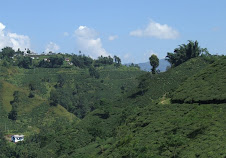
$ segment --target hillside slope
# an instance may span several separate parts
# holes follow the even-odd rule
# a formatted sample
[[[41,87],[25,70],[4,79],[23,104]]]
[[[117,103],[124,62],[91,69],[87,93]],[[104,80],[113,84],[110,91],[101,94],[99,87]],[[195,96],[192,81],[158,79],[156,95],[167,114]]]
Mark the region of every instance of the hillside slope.
[[[205,69],[187,80],[173,93],[172,98],[172,102],[179,103],[198,103],[205,104],[212,103],[217,104],[222,103],[226,103],[226,72],[226,57],[221,57],[216,61]]]
[[[135,78],[143,72],[133,68],[120,67],[116,69],[114,66],[105,67],[99,68],[100,78],[96,79],[90,76],[87,69],[71,68],[46,68],[24,69],[19,69],[16,67],[10,67],[8,68],[2,67],[0,82],[0,98],[1,118],[0,129],[8,134],[27,132],[27,135],[40,132],[38,131],[44,127],[52,126],[59,119],[64,122],[78,122],[78,117],[82,118],[88,113],[101,106],[104,100],[113,100],[129,90],[138,84]],[[12,111],[16,111],[16,116],[12,116],[16,118],[9,119],[9,115]],[[56,106],[51,106],[51,97],[57,101]]]
[[[0,104],[1,114],[0,129],[8,134],[12,134],[23,133],[27,135],[32,135],[30,134],[38,133],[40,128],[44,126],[54,124],[57,119],[62,119],[66,122],[71,122],[76,121],[79,119],[70,113],[64,108],[60,105],[53,107],[49,106],[49,101],[37,95],[35,97],[29,98],[29,91],[25,88],[14,85],[6,81],[0,81],[1,90],[0,97]],[[9,115],[12,110],[12,106],[16,112],[16,120],[9,119]],[[18,100],[15,99],[15,94],[17,94]]]
[[[18,78],[19,82],[10,82],[27,88],[35,75],[37,81],[33,83],[35,86],[34,94],[39,96],[43,93],[42,100],[48,98],[53,90],[66,97],[60,97],[59,103],[64,103],[64,106],[68,104],[62,100],[64,98],[69,101],[71,94],[74,94],[75,101],[79,98],[83,104],[75,104],[94,108],[86,113],[79,121],[74,121],[71,123],[65,123],[59,119],[49,124],[50,119],[45,121],[45,125],[39,127],[39,133],[27,138],[25,142],[17,144],[13,150],[12,156],[23,157],[168,157],[220,157],[224,158],[226,155],[225,135],[226,129],[226,103],[216,104],[211,103],[203,104],[192,103],[186,104],[174,103],[173,99],[177,94],[179,88],[183,91],[190,82],[200,82],[200,78],[196,77],[204,74],[206,79],[223,81],[214,83],[219,88],[225,81],[225,74],[221,73],[216,73],[221,69],[225,62],[225,58],[220,57],[211,65],[205,58],[199,57],[190,60],[166,72],[154,75],[147,73],[131,71],[124,67],[117,70],[110,67],[100,68],[101,76],[98,80],[90,77],[87,71],[80,72],[76,70],[58,69],[38,69],[39,73],[35,74],[33,70],[29,70]],[[41,104],[31,112],[28,118],[32,118],[38,122],[40,118],[37,115],[45,111],[46,104]],[[59,74],[65,75],[65,81],[62,86],[59,81]],[[205,89],[207,85],[202,85],[199,90]],[[216,94],[224,93],[221,88]],[[74,91],[76,84],[80,86]],[[53,109],[57,107],[47,107]],[[55,114],[55,118],[59,117]]]
[[[152,84],[150,86],[144,94],[140,96],[136,96],[136,102],[131,105],[133,109],[135,105],[139,104],[143,108],[137,108],[134,110],[130,110],[125,121],[125,123],[118,127],[116,142],[103,152],[102,157],[226,157],[226,146],[224,142],[226,141],[225,133],[226,129],[226,117],[224,114],[226,111],[226,104],[218,102],[208,102],[208,96],[213,96],[207,91],[200,94],[207,95],[206,98],[205,104],[174,104],[176,103],[171,104],[170,101],[162,102],[165,98],[154,100],[150,100]],[[222,87],[222,83],[226,82],[225,73],[218,73],[223,69],[224,71],[225,57],[221,57],[212,64],[208,66],[208,64],[199,71],[197,69],[193,72],[194,76],[190,74],[191,77],[188,77],[184,84],[178,84],[183,73],[178,73],[178,79],[174,79],[175,87],[179,86],[181,91],[174,89],[172,95],[188,95],[195,92],[190,87],[191,93],[187,90],[189,83],[197,83],[197,85],[202,82],[202,78],[196,78],[205,74],[205,79],[211,83],[215,80],[214,85],[217,87]],[[191,60],[177,68],[171,70],[171,73],[180,72],[177,70],[185,68],[192,69],[184,65],[188,64],[193,64],[194,68],[197,63],[193,62],[196,60]],[[210,86],[202,84],[198,89],[200,92]],[[212,95],[218,94],[225,94],[223,88],[219,89]],[[193,95],[195,100],[201,97],[198,95]],[[223,95],[220,95],[222,100],[226,99]],[[161,88],[163,85],[158,84],[158,88]],[[159,74],[159,80],[162,78]],[[145,82],[149,83],[147,78]],[[129,107],[125,110],[128,111]]]

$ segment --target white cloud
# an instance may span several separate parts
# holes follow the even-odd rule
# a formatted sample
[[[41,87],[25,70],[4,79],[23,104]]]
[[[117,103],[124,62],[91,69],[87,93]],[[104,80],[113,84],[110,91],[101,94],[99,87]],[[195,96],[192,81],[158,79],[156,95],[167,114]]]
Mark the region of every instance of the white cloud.
[[[1,33],[5,28],[5,24],[4,26],[1,22],[0,25],[0,29]]]
[[[64,32],[63,35],[65,36],[69,36],[69,33],[68,32]]]
[[[49,53],[51,50],[51,52],[55,52],[59,50],[60,48],[58,45],[52,42],[49,42],[46,47],[45,52],[45,53]]]
[[[25,50],[25,48],[30,48],[30,38],[28,36],[16,34],[17,33],[6,32],[5,29],[6,26],[1,23],[0,24],[0,49],[1,49],[7,46],[10,47],[11,47],[15,50],[17,50],[19,47],[21,50]]]
[[[125,59],[129,59],[130,58],[130,54],[129,53],[125,53],[127,54],[124,54],[123,58]]]
[[[175,39],[179,37],[179,32],[174,29],[166,24],[163,24],[163,25],[159,23],[152,21],[151,20],[147,27],[143,29],[139,29],[131,32],[130,33],[131,36],[142,37],[153,37],[161,39]]]
[[[96,36],[98,35],[97,32],[93,29],[89,28],[86,26],[80,26],[79,28],[75,30],[76,41],[78,49],[85,53],[93,58],[97,58],[97,57],[102,55],[103,56],[107,56],[110,54],[103,48],[102,44],[101,39]]]
[[[134,56],[129,53],[125,53],[125,54],[121,56],[122,60],[122,63],[131,63],[135,61]]]
[[[109,36],[108,39],[108,40],[112,41],[116,39],[117,38],[119,37],[116,35],[111,35],[113,36]]]

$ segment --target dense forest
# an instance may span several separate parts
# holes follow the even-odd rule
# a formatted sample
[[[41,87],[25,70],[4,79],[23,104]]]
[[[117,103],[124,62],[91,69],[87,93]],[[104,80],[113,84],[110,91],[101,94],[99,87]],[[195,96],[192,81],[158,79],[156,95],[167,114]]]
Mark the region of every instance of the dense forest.
[[[167,53],[166,59],[172,66],[165,72],[158,72],[159,60],[156,55],[152,55],[149,60],[152,67],[151,72],[143,72],[135,63],[128,66],[122,65],[120,58],[116,56],[100,57],[94,59],[80,53],[77,55],[73,54],[51,53],[44,55],[35,55],[30,52],[16,51],[9,47],[3,48],[0,53],[0,157],[21,158],[42,157],[59,157],[63,158],[72,157],[125,157],[140,157],[149,158],[164,157],[168,158],[187,157],[226,157],[226,114],[226,56],[211,55],[206,48],[201,48],[196,41],[188,41],[188,44],[182,44],[171,53]],[[25,134],[25,140],[15,144],[9,141],[10,136],[16,134]]]

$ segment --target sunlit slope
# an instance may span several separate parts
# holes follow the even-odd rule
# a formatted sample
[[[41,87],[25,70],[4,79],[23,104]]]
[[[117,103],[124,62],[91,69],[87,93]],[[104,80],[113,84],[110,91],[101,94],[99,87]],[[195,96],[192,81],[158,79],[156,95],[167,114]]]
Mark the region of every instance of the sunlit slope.
[[[16,151],[22,156],[31,155],[35,157],[144,157],[226,157],[225,135],[226,129],[226,104],[203,103],[172,103],[173,98],[177,93],[177,89],[183,87],[190,80],[199,74],[205,73],[205,78],[209,78],[216,81],[220,74],[215,74],[221,67],[217,66],[211,74],[210,68],[215,64],[219,62],[222,66],[221,58],[215,58],[216,62],[211,65],[205,58],[200,57],[189,60],[177,67],[171,69],[164,73],[153,75],[123,68],[117,69],[110,67],[104,67],[99,69],[100,75],[98,79],[90,77],[88,70],[72,69],[44,69],[28,70],[18,78],[21,82],[15,82],[30,93],[29,84],[32,83],[35,87],[33,91],[35,95],[34,99],[39,96],[43,102],[33,108],[31,112],[23,117],[23,123],[29,122],[32,128],[42,123],[44,126],[38,128],[39,132],[24,143],[17,145],[17,149],[23,149],[23,152]],[[62,119],[63,114],[67,108],[63,109],[59,108],[61,104],[54,106],[49,106],[49,97],[52,90],[59,92],[61,101],[66,108],[70,99],[80,100],[79,104],[74,104],[75,106],[79,105],[81,109],[87,105],[91,105],[92,110],[88,110],[80,120],[67,125]],[[223,82],[216,82],[216,86],[220,87]],[[71,115],[65,115],[66,119],[69,120]],[[201,79],[196,78],[195,82],[199,83]],[[221,88],[218,94],[225,92]],[[66,81],[61,86],[61,81]],[[202,92],[202,86],[198,89]],[[32,122],[28,121],[32,116]],[[76,114],[76,113],[78,109],[74,109]],[[21,91],[25,96],[25,92]]]
[[[29,96],[31,92],[29,88],[25,86],[21,86],[20,82],[20,78],[14,77],[23,75],[23,71],[13,74],[9,77],[0,79],[0,108],[1,114],[0,129],[5,132],[9,133],[26,132],[30,134],[37,130],[39,128],[43,126],[47,121],[49,125],[50,124],[60,118],[69,121],[74,121],[79,120],[74,115],[68,112],[65,108],[60,105],[52,108],[49,104],[49,100],[39,95],[35,91],[33,97]],[[8,116],[11,110],[14,104],[16,110],[17,116],[15,121],[8,118]],[[15,92],[17,95],[17,99],[15,102]],[[12,71],[9,68],[6,72]],[[3,77],[6,73],[1,73]]]
[[[105,99],[101,101],[97,109],[87,114],[80,122],[73,126],[68,128],[66,131],[55,133],[55,137],[49,137],[49,140],[54,139],[55,141],[49,143],[45,146],[41,147],[43,152],[42,156],[48,156],[83,157],[152,157],[163,156],[168,157],[181,154],[177,151],[182,148],[181,143],[185,145],[196,130],[202,129],[203,126],[209,126],[210,122],[205,123],[205,119],[211,118],[212,116],[205,117],[207,111],[216,112],[210,109],[203,110],[195,105],[194,106],[170,104],[169,97],[171,92],[176,89],[187,79],[209,65],[203,58],[197,58],[187,62],[178,67],[157,75],[152,75],[148,74],[140,76],[137,84],[133,86],[130,91],[124,92],[121,89],[121,93],[113,101]],[[46,154],[46,151],[52,146],[67,146],[67,149],[55,148],[56,152]],[[109,74],[106,70],[104,84],[113,77],[117,80],[116,73]],[[171,140],[178,139],[186,139],[187,142],[179,140],[175,144],[179,147],[174,150],[171,144],[167,144]],[[174,136],[172,131],[176,131],[178,127],[178,134]],[[168,104],[164,104],[166,99]],[[199,118],[203,116],[203,120]],[[41,157],[41,153],[37,155]],[[194,120],[189,120],[194,117]],[[190,114],[185,117],[188,113]],[[62,153],[58,155],[57,153]]]
[[[128,91],[138,84],[135,77],[143,73],[143,72],[136,69],[123,67],[117,69],[112,66],[99,68],[100,78],[96,79],[90,76],[87,69],[69,68],[68,69],[62,68],[46,68],[24,69],[20,69],[13,67],[6,68],[2,67],[0,82],[1,83],[0,92],[0,104],[2,116],[1,119],[1,129],[12,131],[24,131],[32,129],[41,128],[44,126],[53,124],[58,119],[64,119],[70,122],[76,121],[78,120],[75,114],[79,114],[83,112],[85,114],[92,110],[92,108],[98,108],[103,100],[113,100],[119,98],[121,94]],[[18,100],[15,105],[16,105],[17,119],[13,121],[7,118],[12,109],[12,105],[14,101],[14,93],[17,93]],[[50,94],[52,90],[59,92],[58,96],[59,100],[57,106],[51,106]],[[59,88],[59,83],[62,78],[63,85]],[[77,106],[77,108],[72,111],[70,106]],[[84,110],[85,105],[86,109]]]
[[[103,150],[96,154],[96,156],[105,157],[226,157],[225,135],[226,129],[226,104],[217,100],[217,96],[223,97],[220,101],[224,100],[225,90],[223,85],[225,85],[225,57],[219,57],[214,63],[210,65],[204,60],[200,58],[192,59],[165,73],[154,76],[145,76],[141,77],[140,85],[144,84],[143,88],[140,86],[133,95],[130,95],[128,101],[120,103],[123,105],[130,104],[122,113],[126,119],[124,123],[117,127],[117,134],[115,142],[111,145],[107,144],[103,145]],[[214,98],[216,102],[206,101],[196,103],[191,101],[186,104],[183,99],[189,98],[189,96],[199,99],[204,95],[207,100]],[[170,103],[171,97],[173,102],[175,97],[183,96],[181,104]]]
[[[164,98],[168,99],[173,91],[174,91],[185,81],[190,77],[197,73],[210,64],[204,59],[200,57],[201,58],[194,58],[178,66],[163,73],[161,73],[157,75],[151,75],[151,73],[146,73],[146,74],[139,77],[140,82],[139,83],[138,87],[134,88],[130,94],[129,94],[128,98],[132,100],[129,101],[138,100],[140,101],[135,104],[138,105],[144,106],[145,99],[147,103],[153,100],[153,101],[157,99]]]

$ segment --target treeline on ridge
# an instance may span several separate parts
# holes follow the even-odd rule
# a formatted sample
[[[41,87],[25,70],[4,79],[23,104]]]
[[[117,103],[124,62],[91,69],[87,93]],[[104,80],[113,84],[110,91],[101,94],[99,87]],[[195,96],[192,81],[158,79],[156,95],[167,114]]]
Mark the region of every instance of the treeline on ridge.
[[[90,57],[83,54],[79,53],[79,55],[73,54],[64,54],[60,53],[56,54],[51,52],[45,55],[37,55],[32,53],[29,49],[25,52],[19,49],[16,51],[10,47],[4,47],[0,52],[1,65],[6,67],[11,65],[20,67],[21,68],[29,69],[37,67],[49,68],[70,67],[75,66],[80,68],[101,67],[99,66],[113,65],[118,68],[121,64],[121,60],[118,56],[114,55],[114,57],[109,56],[105,57],[101,55],[97,59],[93,59]]]

